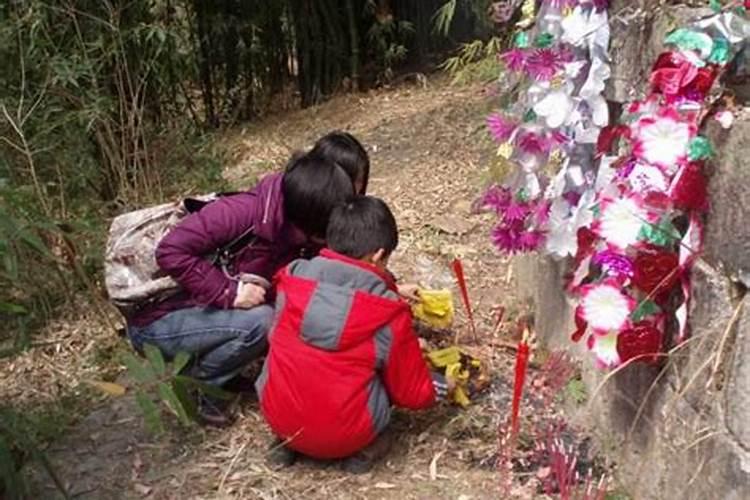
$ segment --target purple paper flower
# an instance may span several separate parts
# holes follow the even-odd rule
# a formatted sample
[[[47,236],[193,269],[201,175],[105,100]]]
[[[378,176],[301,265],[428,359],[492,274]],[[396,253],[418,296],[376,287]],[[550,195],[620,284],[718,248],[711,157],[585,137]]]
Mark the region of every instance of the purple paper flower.
[[[541,48],[533,51],[526,61],[526,72],[533,78],[542,81],[550,81],[562,68],[562,61],[559,54],[555,50],[547,48]]]
[[[634,273],[634,269],[632,261],[626,256],[620,254],[610,250],[606,250],[596,254],[592,260],[593,263],[601,266],[603,271],[608,275],[617,278],[631,278]]]
[[[509,204],[505,208],[503,215],[503,221],[510,223],[518,221],[523,221],[527,217],[530,212],[530,207],[528,203],[520,203],[512,199]]]
[[[517,127],[517,123],[512,121],[497,113],[492,113],[487,118],[487,126],[495,140],[501,143],[507,141]]]
[[[523,70],[526,64],[526,56],[525,51],[519,48],[512,48],[499,56],[509,70],[518,72]]]
[[[503,214],[512,198],[511,194],[507,188],[502,187],[495,185],[488,189],[482,197],[475,203],[475,210],[480,211],[487,208],[491,209],[498,215]]]
[[[541,231],[537,230],[528,230],[520,233],[518,240],[518,244],[522,251],[533,251],[538,249],[544,239],[544,235]]]

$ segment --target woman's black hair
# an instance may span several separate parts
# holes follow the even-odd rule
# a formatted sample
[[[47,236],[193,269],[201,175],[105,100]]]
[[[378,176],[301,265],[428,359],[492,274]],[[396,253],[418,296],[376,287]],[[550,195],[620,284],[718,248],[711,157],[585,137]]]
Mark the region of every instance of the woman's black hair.
[[[354,194],[353,182],[343,168],[320,157],[308,154],[293,157],[288,164],[284,173],[282,183],[283,202],[285,214],[288,220],[307,235],[321,238],[325,237],[329,218],[334,207],[350,197]]]
[[[332,131],[319,139],[313,147],[310,154],[320,156],[341,166],[355,183],[358,179],[362,179],[362,192],[356,194],[366,194],[370,169],[370,162],[368,154],[363,146],[352,134],[341,131]]]
[[[327,244],[334,251],[352,258],[361,259],[383,249],[388,256],[395,250],[398,244],[398,229],[394,216],[385,202],[378,198],[369,196],[356,196],[334,208],[331,214],[326,236]]]

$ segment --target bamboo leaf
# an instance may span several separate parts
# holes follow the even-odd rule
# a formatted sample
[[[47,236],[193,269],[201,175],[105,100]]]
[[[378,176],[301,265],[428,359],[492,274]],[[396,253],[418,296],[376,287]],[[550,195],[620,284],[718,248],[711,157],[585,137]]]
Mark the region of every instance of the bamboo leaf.
[[[233,394],[218,387],[186,376],[180,375],[174,379],[181,381],[188,387],[201,391],[203,394],[225,400],[229,400],[233,398]]]
[[[166,364],[163,356],[160,350],[156,346],[149,344],[145,344],[143,347],[144,353],[149,362],[153,368],[155,372],[159,377],[163,377],[166,373]]]
[[[190,425],[191,421],[186,411],[177,395],[174,391],[171,386],[161,381],[158,385],[160,395],[162,399],[177,417],[182,425],[186,426]]]
[[[126,353],[123,357],[123,362],[127,368],[131,376],[138,382],[144,384],[150,384],[156,381],[156,376],[150,364],[140,362],[132,353]]]
[[[197,403],[194,395],[190,390],[187,384],[183,381],[179,379],[174,379],[172,382],[172,388],[177,397],[191,420],[196,420],[197,416]]]
[[[172,375],[179,375],[182,370],[187,366],[191,359],[191,355],[185,352],[180,351],[182,352],[178,352],[173,361],[172,370]]]
[[[160,434],[164,432],[164,428],[160,413],[158,408],[148,395],[142,391],[138,391],[136,394],[136,401],[142,412],[143,413],[146,424],[150,431],[156,434]]]

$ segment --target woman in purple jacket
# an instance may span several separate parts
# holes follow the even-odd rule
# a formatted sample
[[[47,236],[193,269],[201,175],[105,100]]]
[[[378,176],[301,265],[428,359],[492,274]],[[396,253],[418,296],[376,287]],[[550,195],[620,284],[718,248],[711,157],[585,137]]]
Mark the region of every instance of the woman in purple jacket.
[[[193,360],[189,375],[218,387],[236,379],[246,365],[266,353],[266,340],[273,309],[268,303],[273,299],[269,284],[277,271],[309,249],[321,248],[332,208],[356,192],[364,193],[369,175],[369,159],[362,145],[349,133],[333,132],[320,139],[310,152],[292,159],[283,174],[272,174],[264,178],[251,191],[221,198],[186,218],[160,241],[155,254],[160,268],[182,285],[182,292],[160,303],[148,305],[128,319],[128,335],[134,347],[140,352],[145,344],[153,344],[169,359],[181,351],[192,354]],[[236,253],[226,268],[217,267],[205,257],[250,231],[252,235],[248,244]],[[205,397],[200,400],[200,415],[206,424],[224,425],[230,422],[218,402]]]

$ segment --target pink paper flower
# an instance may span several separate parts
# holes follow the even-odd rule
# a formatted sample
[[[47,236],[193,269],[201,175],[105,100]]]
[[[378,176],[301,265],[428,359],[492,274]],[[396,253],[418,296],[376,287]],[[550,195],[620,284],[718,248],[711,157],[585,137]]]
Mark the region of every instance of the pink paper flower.
[[[633,262],[628,257],[610,250],[607,250],[597,253],[593,258],[592,262],[597,265],[601,266],[603,271],[608,275],[620,281],[624,281],[633,276],[634,272]]]
[[[533,51],[526,61],[526,70],[531,77],[540,81],[550,81],[559,71],[563,69],[562,61],[560,55],[552,49],[546,48],[541,48]]]
[[[502,143],[507,141],[511,136],[515,129],[517,128],[518,124],[497,113],[492,113],[487,118],[487,126],[494,139],[498,142]]]
[[[506,205],[503,217],[506,222],[510,223],[523,220],[529,215],[531,208],[528,203],[522,203],[512,200]]]
[[[531,131],[522,131],[517,134],[516,140],[516,144],[519,149],[525,153],[533,155],[545,155],[549,153],[552,146],[550,140],[546,137]]]
[[[500,55],[500,58],[504,63],[509,70],[518,72],[523,70],[526,65],[526,55],[525,51],[519,48],[513,48]]]

